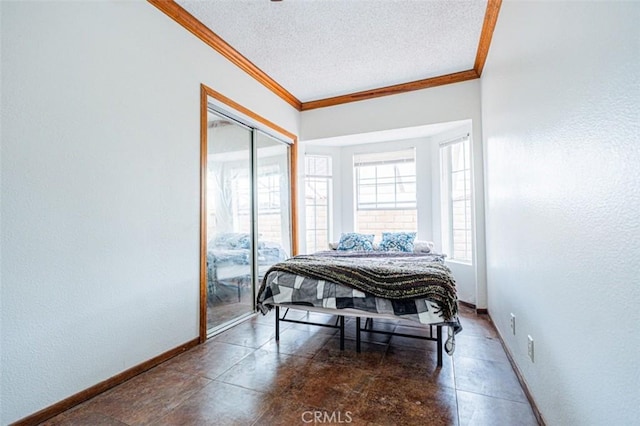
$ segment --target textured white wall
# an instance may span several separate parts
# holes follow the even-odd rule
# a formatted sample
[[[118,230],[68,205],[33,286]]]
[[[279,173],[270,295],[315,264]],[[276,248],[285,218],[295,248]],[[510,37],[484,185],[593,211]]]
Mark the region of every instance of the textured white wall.
[[[146,2],[101,2],[1,2],[2,78],[2,205],[1,326],[2,424],[15,421],[198,336],[199,258],[199,124],[200,82],[206,84],[296,134],[300,114]]]
[[[637,424],[640,413],[640,332],[639,287],[640,267],[640,85],[640,3],[606,2],[505,2],[502,7],[482,81],[483,124],[487,180],[487,236],[489,311],[525,378],[548,425],[608,425]],[[535,340],[535,364],[527,359],[527,334]],[[509,329],[509,313],[517,315],[517,334],[513,337]]]
[[[483,172],[481,111],[480,104],[480,80],[474,80],[465,82],[363,101],[301,112],[301,140],[309,140],[395,129],[470,119],[472,123],[473,153],[475,200],[476,233],[477,249],[474,254],[476,257],[472,272],[464,274],[465,280],[476,281],[475,290],[464,291],[465,297],[480,308],[487,308],[485,257],[484,180]],[[461,269],[469,269],[464,265],[459,265]],[[342,226],[349,227],[349,223],[345,222]]]
[[[301,112],[301,140],[310,140],[410,127],[469,119],[473,119],[474,133],[480,140],[481,132],[480,84],[479,79],[465,82],[351,103]]]

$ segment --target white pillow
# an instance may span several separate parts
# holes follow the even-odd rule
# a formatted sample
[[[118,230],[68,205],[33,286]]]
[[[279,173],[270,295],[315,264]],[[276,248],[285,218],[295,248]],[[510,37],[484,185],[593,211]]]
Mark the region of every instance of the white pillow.
[[[432,252],[435,246],[433,242],[429,241],[419,240],[415,240],[414,243],[414,252],[417,253],[428,253]]]

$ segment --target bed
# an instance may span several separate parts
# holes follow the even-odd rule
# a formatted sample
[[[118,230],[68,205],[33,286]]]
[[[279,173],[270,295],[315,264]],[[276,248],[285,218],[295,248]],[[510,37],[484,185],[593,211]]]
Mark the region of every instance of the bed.
[[[221,287],[231,287],[237,290],[238,301],[241,301],[241,290],[243,286],[250,286],[251,264],[250,235],[245,233],[224,233],[219,235],[209,243],[207,253],[207,279],[208,293],[212,298],[219,297],[218,293]],[[273,264],[284,260],[289,256],[280,244],[270,242],[258,242],[258,274],[260,280]]]
[[[315,325],[334,327],[340,330],[340,348],[344,349],[344,316],[356,317],[356,349],[360,352],[361,331],[419,338],[437,341],[437,365],[442,366],[442,348],[451,356],[455,348],[455,336],[461,329],[457,314],[457,299],[454,279],[441,254],[373,251],[338,251],[334,250],[309,255],[297,256],[272,266],[265,275],[257,297],[258,308],[264,315],[272,308],[276,308],[276,340],[279,340],[279,321],[308,323],[289,319],[280,316],[280,309],[300,309],[331,314],[337,316],[336,324],[311,323]],[[374,318],[401,319],[420,323],[429,329],[428,336],[409,335],[376,330],[371,326]],[[448,337],[443,341],[442,328],[448,329]],[[366,317],[364,328],[360,321]]]

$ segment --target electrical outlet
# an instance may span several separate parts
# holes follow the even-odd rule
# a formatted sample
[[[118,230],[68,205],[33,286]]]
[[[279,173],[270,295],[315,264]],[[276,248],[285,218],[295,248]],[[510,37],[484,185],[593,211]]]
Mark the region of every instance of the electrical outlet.
[[[513,335],[517,334],[516,333],[516,329],[515,316],[512,312],[511,314],[510,321],[510,327]]]
[[[529,334],[528,336],[528,355],[532,363],[533,361],[534,363],[534,343],[533,339]]]

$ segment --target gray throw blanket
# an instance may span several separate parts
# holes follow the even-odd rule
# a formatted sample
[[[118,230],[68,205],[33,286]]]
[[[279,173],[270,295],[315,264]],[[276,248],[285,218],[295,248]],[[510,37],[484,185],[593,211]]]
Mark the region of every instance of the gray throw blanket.
[[[269,274],[274,271],[282,271],[319,280],[323,280],[344,285],[378,297],[396,300],[426,298],[437,304],[446,320],[451,320],[457,312],[455,281],[448,267],[439,259],[435,261],[429,256],[388,255],[372,256],[334,256],[328,255],[298,256],[272,266],[266,274],[259,293],[263,291]]]

